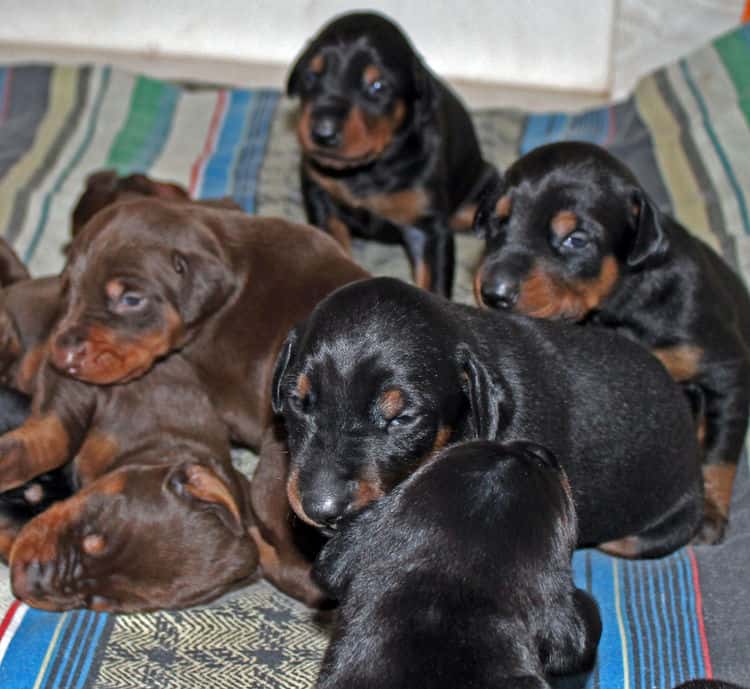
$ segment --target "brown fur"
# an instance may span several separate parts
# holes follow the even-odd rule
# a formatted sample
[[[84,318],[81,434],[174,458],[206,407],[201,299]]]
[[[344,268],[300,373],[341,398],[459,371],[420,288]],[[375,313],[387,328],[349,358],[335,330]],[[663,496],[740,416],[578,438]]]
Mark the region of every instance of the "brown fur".
[[[404,404],[403,397],[399,389],[393,388],[385,391],[381,397],[379,403],[380,409],[385,419],[388,420],[395,418],[403,410]]]
[[[604,300],[616,284],[619,274],[617,263],[613,256],[603,260],[600,275],[591,280],[568,281],[564,282],[555,276],[541,269],[532,270],[529,275],[521,284],[521,289],[517,307],[520,312],[537,318],[562,318],[578,320]]]
[[[684,382],[695,377],[700,369],[700,362],[703,355],[703,349],[697,346],[687,345],[672,346],[674,347],[660,348],[653,350],[653,354],[658,358],[670,373],[674,380],[678,382]]]

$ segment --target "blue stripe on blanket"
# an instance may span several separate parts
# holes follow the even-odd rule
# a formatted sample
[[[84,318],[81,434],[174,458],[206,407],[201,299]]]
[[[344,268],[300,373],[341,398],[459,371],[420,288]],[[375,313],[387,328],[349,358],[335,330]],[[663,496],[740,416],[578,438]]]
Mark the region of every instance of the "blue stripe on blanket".
[[[606,677],[608,689],[652,689],[656,687],[671,687],[691,677],[699,676],[705,672],[699,635],[699,624],[695,604],[696,593],[687,553],[684,549],[662,560],[644,561],[629,561],[612,558],[596,550],[576,551],[573,560],[573,569],[576,585],[589,591],[598,602],[603,622],[603,631],[595,670],[587,679],[587,689],[597,689],[600,677]]]
[[[269,137],[270,128],[280,95],[278,91],[259,91],[255,93],[254,106],[251,112],[245,136],[239,144],[237,155],[237,161],[233,176],[233,187],[231,194],[236,202],[240,204],[249,214],[255,212],[259,172],[264,159]]]
[[[203,173],[201,187],[197,194],[197,198],[210,198],[221,197],[230,193],[229,182],[234,171],[236,160],[236,142],[240,140],[245,129],[249,111],[253,104],[256,94],[247,90],[232,90],[230,94],[230,102],[225,115],[214,151],[205,166]]]

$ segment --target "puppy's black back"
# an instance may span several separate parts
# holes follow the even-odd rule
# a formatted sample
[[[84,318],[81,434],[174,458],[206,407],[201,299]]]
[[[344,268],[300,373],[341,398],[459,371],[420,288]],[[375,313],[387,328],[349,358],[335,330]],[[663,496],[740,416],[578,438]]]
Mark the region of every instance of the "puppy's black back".
[[[341,600],[340,621],[322,667],[319,689],[341,689],[352,686],[401,688],[514,686],[507,678],[527,679],[532,685],[543,686],[541,678],[550,653],[538,643],[552,625],[562,625],[566,637],[577,619],[569,560],[575,541],[575,514],[561,482],[560,470],[549,465],[546,453],[538,457],[520,444],[506,449],[493,443],[477,442],[453,447],[351,521],[324,547],[314,575]],[[584,645],[598,642],[598,614]]]
[[[687,541],[697,527],[701,508],[701,480],[694,422],[686,398],[659,363],[641,346],[605,329],[580,327],[455,304],[395,280],[380,277],[343,287],[319,306],[299,335],[299,361],[322,362],[344,381],[358,380],[339,391],[331,374],[325,390],[337,403],[319,412],[321,441],[351,423],[353,409],[366,406],[359,396],[369,396],[372,382],[382,378],[407,387],[418,402],[414,414],[442,413],[441,421],[452,429],[451,441],[485,438],[505,441],[530,440],[549,447],[558,456],[570,479],[579,517],[579,544],[597,544],[638,532],[678,513],[680,524],[671,537],[648,547],[651,554],[666,552]],[[362,454],[356,461],[372,462],[362,439],[358,447],[346,446],[346,457]],[[445,417],[446,400],[469,396],[469,413],[460,402],[453,403],[452,417]]]

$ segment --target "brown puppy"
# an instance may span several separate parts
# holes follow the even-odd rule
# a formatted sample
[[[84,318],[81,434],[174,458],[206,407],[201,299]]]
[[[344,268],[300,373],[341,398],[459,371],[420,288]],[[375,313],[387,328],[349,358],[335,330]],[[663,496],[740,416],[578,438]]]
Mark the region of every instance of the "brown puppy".
[[[317,302],[337,287],[369,274],[350,260],[335,241],[311,227],[191,204],[148,199],[120,203],[97,214],[75,239],[63,278],[65,308],[50,340],[51,363],[69,376],[94,384],[122,383],[139,378],[152,368],[153,364],[178,349],[192,366],[234,442],[261,449],[261,458],[253,485],[253,504],[259,519],[263,573],[281,589],[312,604],[320,602],[320,591],[309,582],[309,563],[299,558],[292,542],[285,489],[286,459],[284,444],[272,424],[270,385],[275,357],[291,327],[308,315]],[[45,403],[55,391],[52,379],[45,377],[37,388],[34,413],[23,427],[0,438],[0,491],[13,487],[75,455],[77,441],[58,409]]]
[[[70,469],[73,485],[81,491],[47,509],[26,524],[14,541],[9,557],[14,595],[33,606],[55,611],[79,607],[111,611],[135,611],[181,607],[207,601],[257,575],[258,552],[249,532],[252,523],[247,482],[232,468],[228,434],[190,365],[178,354],[155,366],[150,374],[128,384],[102,387],[88,385],[62,375],[47,365],[40,372],[36,415],[56,416],[76,453]]]

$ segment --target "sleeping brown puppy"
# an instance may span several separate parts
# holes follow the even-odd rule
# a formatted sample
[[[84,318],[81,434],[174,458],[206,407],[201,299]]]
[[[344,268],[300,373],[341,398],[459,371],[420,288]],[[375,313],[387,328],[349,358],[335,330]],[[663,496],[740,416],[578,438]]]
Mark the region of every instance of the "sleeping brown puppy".
[[[38,385],[42,401],[35,400],[36,416],[55,414],[76,452],[68,471],[76,493],[32,518],[15,537],[9,555],[13,593],[31,606],[52,610],[86,607],[97,610],[128,612],[181,607],[205,602],[258,575],[258,552],[249,530],[253,526],[247,482],[231,465],[228,433],[189,364],[178,354],[155,366],[149,375],[124,385],[92,386],[59,374],[48,365],[41,370]],[[24,431],[11,431],[5,438],[23,437]]]
[[[286,459],[283,439],[277,436],[271,407],[270,384],[275,357],[292,325],[305,317],[319,300],[339,286],[367,276],[331,238],[313,228],[276,219],[252,217],[244,213],[178,202],[146,199],[119,203],[96,214],[74,241],[63,279],[64,309],[50,340],[50,362],[66,375],[94,385],[122,383],[148,375],[155,363],[179,351],[197,376],[234,442],[261,449],[261,459],[253,488],[259,524],[258,536],[264,575],[283,590],[312,604],[320,602],[320,591],[309,582],[309,562],[296,556],[284,486]],[[63,410],[48,404],[58,383],[46,377],[36,389],[34,413],[26,424],[13,433],[0,437],[0,491],[14,487],[76,455],[80,438],[70,432]]]
[[[630,171],[602,147],[582,142],[562,142],[539,147],[514,163],[494,192],[488,194],[476,217],[476,230],[486,238],[485,258],[476,275],[476,295],[480,305],[524,313],[535,317],[574,321],[608,327],[643,344],[658,357],[676,380],[700,397],[704,421],[700,433],[705,453],[704,466],[706,520],[697,541],[710,543],[720,540],[727,520],[734,476],[747,429],[750,406],[750,296],[741,280],[713,250],[656,207]]]
[[[301,98],[301,111],[296,133],[302,148],[301,183],[308,221],[333,235],[348,249],[350,234],[404,246],[415,281],[419,286],[448,296],[451,292],[454,270],[454,243],[452,229],[469,229],[481,188],[498,174],[482,157],[471,119],[457,96],[428,69],[397,25],[377,13],[355,12],[336,17],[310,41],[292,68],[287,85],[287,94]]]

